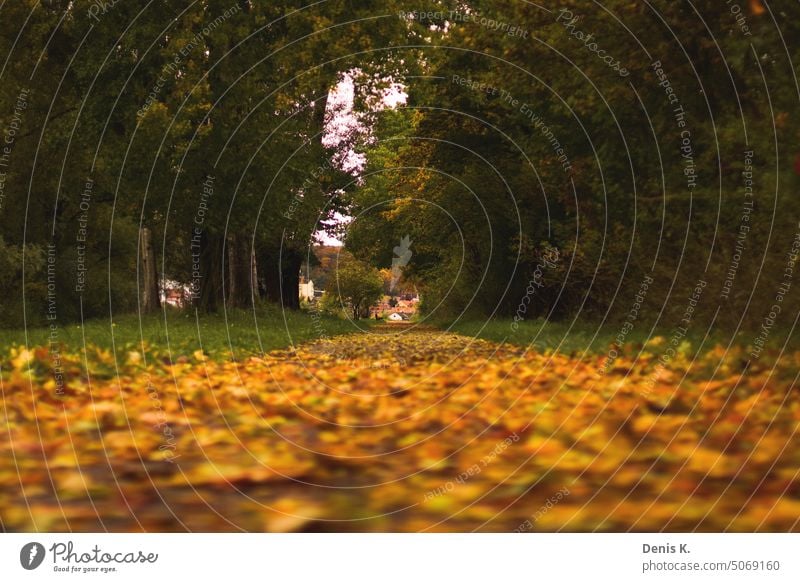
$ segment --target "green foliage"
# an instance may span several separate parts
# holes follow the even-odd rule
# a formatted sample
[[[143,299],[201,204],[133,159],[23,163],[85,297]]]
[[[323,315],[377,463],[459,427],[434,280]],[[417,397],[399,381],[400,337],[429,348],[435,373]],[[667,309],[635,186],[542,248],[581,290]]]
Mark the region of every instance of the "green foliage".
[[[341,319],[347,319],[349,311],[339,296],[333,293],[325,292],[316,305],[316,309],[323,314]]]
[[[17,246],[7,244],[0,235],[0,271],[4,274],[0,279],[0,294],[4,298],[0,304],[0,321],[19,326],[23,324],[23,297],[20,291],[23,287],[23,264],[25,277],[31,282],[26,288],[25,298],[29,301],[43,302],[47,294],[46,284],[35,276],[44,270],[46,262],[46,255],[45,250],[35,245]]]
[[[709,284],[694,314],[733,330],[742,323],[755,328],[765,314],[751,304],[754,296],[775,296],[798,225],[797,177],[792,171],[800,120],[796,115],[797,89],[791,64],[800,58],[798,46],[785,47],[782,39],[798,28],[797,8],[784,8],[779,30],[755,1],[746,15],[754,36],[743,35],[732,15],[714,2],[672,3],[657,10],[620,0],[596,6],[574,1],[549,12],[526,4],[478,0],[460,3],[459,9],[520,27],[531,35],[523,40],[471,21],[454,21],[435,29],[430,22],[414,22],[411,28],[431,41],[418,51],[424,80],[408,81],[409,108],[381,114],[374,141],[364,146],[370,162],[363,185],[352,197],[354,221],[346,245],[358,257],[388,268],[394,241],[407,234],[414,240],[414,257],[406,273],[419,286],[425,311],[449,320],[463,314],[513,317],[548,247],[559,249],[559,263],[544,270],[528,316],[570,319],[578,312],[598,320],[624,318],[643,279],[655,278],[639,318],[669,326],[679,322],[698,279]],[[743,223],[745,182],[742,174],[746,150],[753,150],[752,173],[757,176],[752,219]],[[625,64],[626,77],[575,38],[575,30],[592,37],[601,50]],[[726,275],[733,261],[739,266],[731,293],[724,293]],[[749,228],[744,254],[735,250],[742,223]],[[785,302],[783,311],[800,309],[800,293]],[[658,69],[665,71],[671,94]],[[680,48],[673,31],[680,30]]]
[[[358,319],[363,316],[368,314],[369,307],[383,295],[383,280],[378,270],[368,264],[342,254],[337,265],[335,276],[329,280],[326,290],[326,305],[338,305],[348,308],[354,319]]]
[[[699,277],[708,280],[708,292],[697,312],[731,328],[759,323],[754,297],[775,297],[798,226],[797,176],[792,172],[800,126],[793,63],[798,61],[798,7],[780,6],[776,22],[758,0],[748,3],[746,16],[752,35],[744,35],[732,14],[711,0],[652,7],[619,0],[594,5],[568,0],[547,11],[529,3],[486,0],[424,2],[414,10],[455,11],[513,25],[525,38],[468,19],[428,20],[397,16],[410,8],[403,2],[333,0],[319,4],[170,0],[141,6],[117,1],[101,11],[93,0],[40,2],[22,0],[2,5],[0,52],[6,56],[0,87],[0,129],[18,126],[7,165],[2,166],[0,222],[7,273],[2,325],[44,321],[47,313],[48,271],[36,263],[50,244],[57,250],[50,278],[55,280],[59,322],[139,308],[143,258],[137,243],[144,228],[153,233],[159,276],[188,283],[199,244],[206,309],[251,302],[250,257],[255,254],[260,287],[253,293],[294,308],[300,266],[319,229],[335,230],[337,214],[353,216],[346,244],[359,259],[389,270],[398,239],[413,239],[413,257],[403,271],[404,282],[419,289],[426,310],[444,318],[466,314],[513,317],[547,248],[559,249],[559,261],[544,271],[528,315],[568,318],[578,312],[600,319],[622,318],[644,277],[656,279],[642,315],[674,324]],[[334,112],[328,107],[330,91],[346,76],[355,80],[355,112],[371,132],[352,131],[333,144],[325,139]],[[743,211],[744,151],[754,151],[755,200],[744,252],[737,250]],[[385,112],[379,106],[383,92],[395,82],[405,83],[410,106]],[[357,181],[341,165],[354,145],[369,163]],[[591,33],[596,45],[624,65],[624,76],[575,35]],[[691,167],[681,151],[683,129],[691,133]],[[88,267],[85,289],[79,292],[79,256]],[[785,299],[784,314],[800,308],[795,292]],[[723,287],[732,262],[738,265],[733,287]],[[214,175],[213,195],[203,200],[203,183]],[[25,288],[20,270],[25,249]],[[78,239],[86,222],[87,241]]]
[[[0,166],[0,231],[11,249],[56,247],[55,278],[60,324],[101,314],[130,312],[139,308],[145,255],[137,245],[144,228],[153,234],[158,276],[188,283],[199,268],[205,309],[220,309],[223,299],[234,305],[250,301],[250,253],[255,251],[262,286],[255,293],[293,308],[300,261],[316,233],[342,207],[341,188],[350,179],[332,159],[341,159],[346,143],[330,148],[324,142],[328,94],[346,72],[360,69],[358,106],[364,108],[402,65],[395,55],[370,49],[401,42],[407,25],[398,18],[371,19],[377,11],[397,11],[395,3],[332,1],[309,8],[305,2],[259,3],[218,0],[167,0],[147,4],[20,0],[0,7],[0,51],[4,56],[0,94],[0,132],[15,122],[19,127],[10,158]],[[34,270],[35,253],[26,269],[25,289],[15,267],[5,282],[15,300],[4,302],[1,326],[20,324],[23,293],[28,323],[42,321],[46,273]],[[78,257],[87,265],[86,285],[78,285]],[[213,194],[204,199],[204,181],[214,176]],[[199,267],[194,253],[202,251]],[[86,240],[77,240],[83,228]]]

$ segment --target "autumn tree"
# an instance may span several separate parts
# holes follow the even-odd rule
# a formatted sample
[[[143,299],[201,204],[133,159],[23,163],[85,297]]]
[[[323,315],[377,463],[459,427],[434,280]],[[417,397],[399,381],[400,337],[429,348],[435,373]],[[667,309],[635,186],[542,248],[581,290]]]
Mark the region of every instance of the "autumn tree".
[[[377,139],[363,146],[369,163],[353,202],[352,213],[359,217],[348,231],[347,246],[358,258],[389,268],[395,241],[408,234],[414,241],[414,260],[405,273],[420,288],[426,307],[449,317],[469,310],[480,316],[513,315],[549,248],[558,248],[560,260],[547,268],[537,288],[536,316],[608,318],[622,315],[643,280],[652,275],[659,281],[647,297],[671,318],[680,317],[685,303],[671,299],[690,295],[700,276],[713,283],[712,295],[720,292],[732,263],[738,265],[738,277],[719,317],[735,326],[755,293],[770,293],[786,262],[784,249],[794,235],[798,210],[792,166],[800,120],[790,112],[797,108],[798,94],[791,63],[800,57],[797,47],[785,48],[781,38],[799,26],[788,14],[778,28],[758,1],[749,4],[746,16],[752,36],[745,35],[733,17],[714,2],[673,3],[658,9],[615,0],[600,7],[569,0],[551,12],[529,4],[473,0],[461,2],[454,12],[514,25],[515,32],[485,25],[468,16],[439,22],[409,16],[411,33],[428,39],[413,59],[425,71],[407,81],[408,108],[382,113],[376,128]],[[763,191],[754,204],[759,219],[743,223],[743,171],[748,171],[745,151],[762,152],[752,160],[752,173],[761,175]],[[748,253],[736,250],[742,224],[747,230]],[[714,316],[715,299],[701,305],[709,317]],[[624,75],[607,62],[623,61]],[[675,26],[680,28],[681,49],[676,49]],[[591,32],[594,45],[579,42]]]
[[[354,319],[358,319],[363,316],[368,315],[370,306],[378,300],[383,295],[383,281],[378,270],[366,263],[343,255],[337,264],[335,274],[328,283],[326,290],[326,294],[351,312]]]

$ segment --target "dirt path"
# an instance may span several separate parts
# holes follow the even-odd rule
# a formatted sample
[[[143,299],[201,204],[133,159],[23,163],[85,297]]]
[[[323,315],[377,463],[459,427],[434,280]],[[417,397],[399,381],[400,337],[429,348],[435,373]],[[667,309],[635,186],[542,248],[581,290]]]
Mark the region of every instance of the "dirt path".
[[[29,354],[3,377],[4,410],[11,438],[0,443],[0,515],[7,530],[292,531],[445,531],[798,530],[800,449],[794,434],[798,424],[797,406],[785,404],[793,357],[749,370],[745,379],[733,372],[737,354],[713,355],[692,365],[680,355],[658,374],[653,354],[635,363],[621,358],[605,373],[599,373],[602,357],[580,359],[538,353],[402,324],[323,341],[239,363],[215,363],[201,357],[174,363],[131,361],[95,367],[89,380],[76,362],[66,361],[66,394],[57,399],[45,380],[30,382],[26,368],[47,354]],[[721,358],[732,358],[724,379],[712,376]]]

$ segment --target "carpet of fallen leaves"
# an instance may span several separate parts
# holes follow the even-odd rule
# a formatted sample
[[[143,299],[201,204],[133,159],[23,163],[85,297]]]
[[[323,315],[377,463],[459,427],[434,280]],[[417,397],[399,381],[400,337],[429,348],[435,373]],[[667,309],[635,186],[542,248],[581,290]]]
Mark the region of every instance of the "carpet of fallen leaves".
[[[173,360],[153,353],[130,352],[122,361],[108,352],[62,353],[63,383],[52,376],[52,355],[46,348],[13,351],[2,364],[2,438],[0,442],[0,518],[5,531],[691,531],[797,531],[800,514],[800,449],[797,437],[800,408],[794,386],[800,363],[800,354],[765,354],[750,363],[744,350],[715,348],[696,358],[680,352],[662,367],[658,340],[619,358],[605,370],[602,356],[541,353],[411,326],[390,326],[369,333],[324,340],[241,362],[217,362],[199,353]]]

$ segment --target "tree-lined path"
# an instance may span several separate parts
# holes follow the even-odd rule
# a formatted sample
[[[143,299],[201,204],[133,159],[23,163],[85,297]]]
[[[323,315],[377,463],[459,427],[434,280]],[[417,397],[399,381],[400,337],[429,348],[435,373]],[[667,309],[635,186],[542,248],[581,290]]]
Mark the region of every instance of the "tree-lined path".
[[[64,355],[64,396],[56,395],[44,350],[18,351],[2,371],[3,425],[9,425],[7,438],[0,440],[0,472],[6,493],[0,499],[5,530],[216,531],[343,531],[797,530],[799,450],[796,437],[800,413],[789,392],[799,361],[796,355],[767,355],[741,375],[742,352],[714,349],[692,362],[680,353],[658,372],[659,341],[650,342],[643,353],[623,356],[602,373],[604,357],[553,355],[402,324],[305,344],[241,362],[218,362],[199,353],[173,361],[153,356],[146,364],[137,352],[118,362],[106,351]]]

